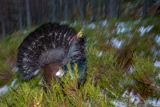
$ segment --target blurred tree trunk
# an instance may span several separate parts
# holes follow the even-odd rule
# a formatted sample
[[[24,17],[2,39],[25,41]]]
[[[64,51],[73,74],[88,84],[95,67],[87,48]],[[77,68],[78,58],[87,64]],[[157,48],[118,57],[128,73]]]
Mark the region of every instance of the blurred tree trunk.
[[[44,11],[48,14],[46,15],[47,19],[47,23],[48,22],[52,20],[52,13],[51,15],[52,11],[52,0],[47,0],[47,4],[46,11]]]
[[[118,18],[122,17],[121,16],[122,10],[122,0],[118,0]]]
[[[104,16],[104,8],[105,0],[100,0],[100,16]]]
[[[27,24],[28,28],[31,27],[31,21],[30,8],[29,0],[25,0],[26,6],[27,19]]]
[[[2,4],[0,5],[2,5],[2,9],[0,11],[3,11],[3,18],[5,26],[5,34],[8,34],[12,32],[12,27],[17,25],[14,25],[15,21],[12,19],[11,15],[12,11],[11,13],[11,7],[9,6],[12,6],[11,1],[7,0],[2,0]]]
[[[38,7],[37,9],[38,17],[37,15],[38,23],[41,23],[40,16],[41,18],[41,10],[40,12],[41,8],[41,2],[43,1],[39,0],[38,1],[38,5],[37,3]]]
[[[34,18],[38,20],[35,22],[40,23],[40,21],[39,17],[41,16],[41,12],[39,11],[40,9],[40,4],[41,0],[36,0],[37,2],[36,3],[37,11],[36,9],[37,16],[34,16],[37,18]]]
[[[52,21],[55,22],[59,20],[60,18],[60,0],[52,0],[52,13],[53,11]]]
[[[86,14],[86,8],[88,1],[89,0],[78,0],[77,4],[78,2],[78,6],[81,18],[84,19]]]
[[[2,8],[4,8],[3,13],[4,11],[3,15],[4,15],[3,19],[5,22],[5,29],[6,33],[11,33],[11,20],[9,19],[11,19],[10,15],[11,13],[9,7],[9,1],[8,0],[4,0],[4,7],[2,4]]]
[[[39,9],[39,0],[36,0],[32,1],[32,4],[30,6],[31,9],[33,14],[32,15],[31,20],[32,18],[32,23],[36,24],[39,23],[39,12],[40,14]]]
[[[0,20],[2,33],[2,40],[4,40],[6,34],[4,33],[6,33],[5,22],[4,17],[5,19],[5,14],[3,13],[5,13],[4,9],[6,8],[3,8],[4,2],[5,1],[0,1],[0,11],[1,9],[0,14]]]
[[[148,0],[148,7],[151,8],[153,4],[153,0]]]
[[[4,18],[5,17],[1,16],[1,20],[2,28],[2,40],[4,40],[6,34],[5,25]],[[2,15],[2,14],[1,13],[1,15]]]
[[[64,13],[65,9],[65,0],[60,0],[60,17],[66,17],[65,16],[65,11]],[[67,1],[68,1],[69,0],[67,0]],[[64,19],[65,19],[66,18],[64,18]]]
[[[105,16],[109,11],[109,0],[105,0]]]
[[[95,20],[95,19],[97,15],[98,5],[98,1],[96,0],[91,0],[92,12],[92,18],[91,19],[92,21]]]
[[[56,13],[55,15],[56,11],[56,0],[52,0],[52,13],[53,11],[52,16],[53,14],[52,18],[52,22],[55,22],[56,20]]]
[[[107,14],[109,9],[109,0],[100,0],[100,16],[103,16]]]
[[[110,18],[116,17],[117,5],[117,4],[116,0],[110,0],[110,14],[109,18],[112,19]]]
[[[39,20],[40,18],[40,23],[43,24],[44,22],[44,8],[45,4],[43,0],[41,0],[41,5],[40,3],[41,7],[40,11],[41,9],[40,13],[41,11],[40,15]]]
[[[21,30],[23,28],[22,25],[23,27],[22,22],[22,13],[21,0],[18,0],[19,13],[19,19],[18,17],[19,21],[19,30]]]
[[[84,14],[84,18],[86,16],[86,12],[88,1],[89,0],[84,0],[84,4],[83,8]]]
[[[63,5],[65,5],[64,10],[64,15],[65,13],[64,19],[67,20],[69,19],[69,8],[68,10],[69,1],[67,0],[65,0],[65,4]]]
[[[57,19],[59,22],[60,18],[60,0],[57,0],[56,6],[57,8],[56,7],[57,13]]]
[[[84,15],[83,17],[83,13],[82,8],[83,8],[81,3],[83,2],[81,0],[77,0],[78,10],[79,8],[79,13],[82,19],[83,19]]]
[[[69,0],[69,10],[70,16],[69,14],[71,20],[72,19],[74,18],[74,12],[75,0]]]
[[[143,0],[143,16],[144,18],[147,14],[148,10],[148,0]]]

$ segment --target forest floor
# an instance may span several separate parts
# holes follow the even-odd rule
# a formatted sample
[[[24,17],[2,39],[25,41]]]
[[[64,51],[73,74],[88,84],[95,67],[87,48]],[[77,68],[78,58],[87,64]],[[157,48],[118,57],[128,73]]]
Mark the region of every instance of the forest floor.
[[[71,27],[77,31],[80,31],[83,26],[86,43],[87,63],[87,79],[84,85],[79,89],[77,89],[77,81],[74,79],[70,79],[68,74],[62,80],[65,89],[61,87],[60,83],[53,81],[52,87],[49,93],[45,93],[42,89],[43,85],[41,72],[37,74],[37,76],[32,79],[28,81],[20,81],[17,77],[15,64],[16,62],[17,49],[20,44],[27,35],[36,28],[36,26],[31,28],[18,31],[6,37],[4,41],[0,43],[0,51],[1,49],[0,58],[0,98],[0,106],[6,107],[7,106],[65,106],[63,107],[74,106],[81,107],[88,106],[96,106],[101,107],[118,106],[122,107],[129,106],[160,106],[160,38],[160,29],[159,31],[160,22],[159,17],[151,16],[151,17],[132,20],[113,19],[109,20],[101,20],[96,22],[84,21],[86,22],[79,21],[69,22],[63,21],[59,24],[65,24]],[[77,71],[76,66],[74,71]]]
[[[151,107],[155,106],[156,107],[160,106],[160,28],[159,30],[160,23],[159,16],[153,16],[153,12],[154,14],[158,5],[158,4],[149,9],[147,18],[142,18],[142,5],[139,3],[143,1],[134,1],[126,3],[124,6],[123,4],[122,14],[123,18],[119,19],[112,19],[108,20],[104,17],[95,22],[87,21],[76,21],[72,22],[64,21],[60,22],[60,24],[64,24],[70,26],[78,32],[82,29],[83,25],[84,32],[84,36],[86,41],[87,65],[87,79],[84,85],[77,89],[76,73],[77,69],[75,66],[75,78],[71,80],[69,75],[64,76],[61,81],[63,84],[63,89],[59,82],[52,81],[51,90],[47,93],[42,89],[44,85],[42,76],[43,70],[40,71],[35,77],[28,81],[19,80],[17,73],[16,62],[17,54],[17,50],[19,46],[25,37],[38,26],[33,26],[28,29],[26,28],[22,30],[7,36],[0,44],[0,106],[3,107],[13,106],[17,107],[22,106],[34,106],[69,107],[75,106],[78,107],[96,107],[111,107],[115,106],[120,107],[135,107],[140,106]],[[91,12],[86,14],[91,17]]]

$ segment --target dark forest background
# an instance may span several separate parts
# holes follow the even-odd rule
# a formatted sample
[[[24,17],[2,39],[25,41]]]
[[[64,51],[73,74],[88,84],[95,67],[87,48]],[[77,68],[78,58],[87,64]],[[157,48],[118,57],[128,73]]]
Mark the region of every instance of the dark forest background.
[[[156,1],[159,1],[157,0],[107,0],[0,0],[0,39],[4,39],[7,34],[10,34],[17,30],[20,30],[26,27],[30,27],[33,25],[42,24],[46,22],[58,22],[64,20],[71,20],[69,21],[78,20],[88,20],[93,21],[101,19],[105,19],[107,18],[109,19],[114,17],[121,18],[122,14],[123,10],[124,11],[123,7],[125,3],[132,2],[137,2],[137,6],[139,4],[143,7],[142,12],[143,14],[140,16],[146,16],[149,8],[151,8]]]

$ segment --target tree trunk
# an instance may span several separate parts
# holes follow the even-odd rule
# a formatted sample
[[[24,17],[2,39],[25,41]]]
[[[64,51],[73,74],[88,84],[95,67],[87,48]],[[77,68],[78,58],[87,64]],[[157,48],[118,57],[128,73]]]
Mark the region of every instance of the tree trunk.
[[[147,13],[148,9],[148,2],[147,4],[148,1],[147,0],[143,0],[143,17],[145,17]]]
[[[86,12],[86,8],[87,0],[78,0],[78,6],[81,18],[84,19]]]
[[[53,14],[52,18],[52,22],[56,22],[57,21],[56,18],[56,0],[52,0],[52,13],[53,11],[52,16]]]
[[[153,4],[153,0],[148,0],[148,7],[151,8]]]
[[[28,28],[31,27],[31,20],[30,9],[29,0],[25,0],[26,2],[26,7],[27,19],[27,24]]]
[[[91,19],[92,21],[95,20],[95,19],[97,15],[98,3],[98,1],[96,0],[91,0],[92,12],[92,18]]]
[[[8,0],[4,0],[4,6],[2,6],[4,14],[3,12],[3,16],[4,15],[3,19],[5,22],[5,29],[6,33],[9,33],[7,34],[11,33],[12,30],[11,29],[12,25],[11,27],[12,23],[10,19],[11,18],[10,14],[11,14],[9,6],[9,1]]]
[[[103,14],[104,4],[104,0],[100,0],[100,16],[101,16],[105,15]]]
[[[56,6],[57,8],[56,7],[57,15],[57,19],[59,22],[60,18],[60,0],[57,0]]]
[[[52,0],[52,9],[53,13],[52,20],[54,22],[58,21],[60,18],[60,0]]]
[[[109,4],[108,0],[100,0],[100,16],[103,16],[107,14],[109,9],[108,8]]]
[[[86,10],[88,2],[88,0],[83,0],[83,7],[84,17],[85,19],[86,14]]]
[[[118,0],[118,18],[122,17],[121,16],[122,10],[122,0]]]
[[[70,5],[69,11],[70,15],[69,15],[72,20],[74,17],[74,12],[75,0],[69,0],[69,7]]]
[[[103,16],[107,14],[109,9],[108,8],[109,4],[108,0],[100,0],[100,16]]]
[[[65,1],[64,14],[65,14],[64,19],[67,20],[69,19],[69,11],[68,6],[69,2],[70,1],[66,0]]]
[[[20,0],[18,1],[19,13],[19,30],[23,29],[22,28],[22,12],[21,5],[21,1]]]
[[[116,4],[116,0],[110,0],[110,14],[109,18],[112,19],[110,18],[116,17],[116,12],[117,8]]]
[[[42,0],[41,3],[41,12],[40,10],[41,14],[40,12],[40,17],[39,20],[40,18],[40,23],[43,24],[44,22],[44,1]]]
[[[4,19],[2,15],[1,17],[1,21],[2,27],[2,40],[4,40],[6,34],[5,25]]]
[[[61,18],[63,15],[65,20],[65,0],[60,0],[60,14]],[[67,0],[67,1],[68,1],[69,0]]]
[[[105,0],[105,16],[109,11],[109,0]]]

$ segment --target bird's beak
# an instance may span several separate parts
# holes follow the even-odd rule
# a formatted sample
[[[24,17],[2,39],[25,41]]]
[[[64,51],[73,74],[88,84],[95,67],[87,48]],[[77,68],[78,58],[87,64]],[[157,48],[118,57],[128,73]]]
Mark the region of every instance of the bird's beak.
[[[82,32],[80,32],[77,34],[77,38],[82,37],[83,33],[82,35]]]

